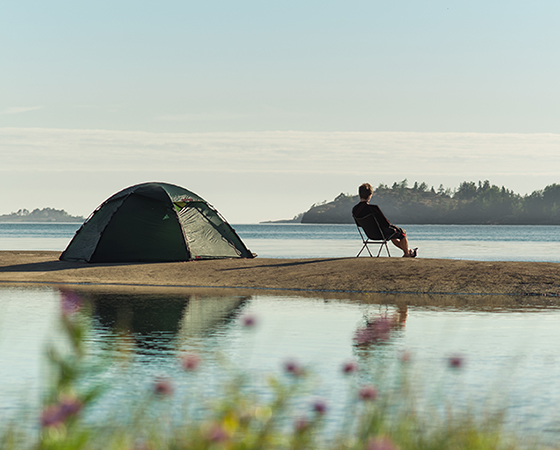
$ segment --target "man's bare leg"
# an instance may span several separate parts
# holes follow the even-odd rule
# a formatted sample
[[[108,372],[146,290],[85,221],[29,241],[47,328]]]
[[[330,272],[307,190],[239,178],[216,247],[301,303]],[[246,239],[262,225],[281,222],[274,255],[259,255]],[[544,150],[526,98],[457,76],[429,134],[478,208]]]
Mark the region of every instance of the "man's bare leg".
[[[408,241],[406,236],[405,236],[401,239],[392,239],[392,243],[403,251],[403,255],[404,257],[408,257],[410,252],[409,253],[409,248]]]

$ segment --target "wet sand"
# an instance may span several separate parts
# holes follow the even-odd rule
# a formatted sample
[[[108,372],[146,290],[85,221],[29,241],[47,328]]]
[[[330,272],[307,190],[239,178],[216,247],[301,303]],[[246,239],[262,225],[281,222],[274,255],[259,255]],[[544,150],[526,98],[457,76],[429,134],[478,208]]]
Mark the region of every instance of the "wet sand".
[[[288,259],[235,259],[164,263],[91,264],[58,261],[59,252],[37,251],[0,251],[0,284],[76,284],[106,286],[197,288],[220,288],[274,290],[301,292],[383,293],[516,295],[521,296],[547,296],[552,300],[560,295],[560,263],[498,262],[387,257]]]

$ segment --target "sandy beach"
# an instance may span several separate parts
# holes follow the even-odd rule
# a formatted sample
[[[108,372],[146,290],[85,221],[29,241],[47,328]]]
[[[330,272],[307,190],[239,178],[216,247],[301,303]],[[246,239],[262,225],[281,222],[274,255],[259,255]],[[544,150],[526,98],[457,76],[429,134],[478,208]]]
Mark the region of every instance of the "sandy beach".
[[[524,296],[540,296],[553,298],[560,296],[560,264],[527,262],[493,262],[438,259],[368,258],[262,259],[234,259],[165,263],[93,264],[58,261],[59,252],[43,251],[0,251],[0,284],[76,284],[106,286],[197,288],[221,288],[275,290],[303,292],[377,293],[460,294],[490,294]]]

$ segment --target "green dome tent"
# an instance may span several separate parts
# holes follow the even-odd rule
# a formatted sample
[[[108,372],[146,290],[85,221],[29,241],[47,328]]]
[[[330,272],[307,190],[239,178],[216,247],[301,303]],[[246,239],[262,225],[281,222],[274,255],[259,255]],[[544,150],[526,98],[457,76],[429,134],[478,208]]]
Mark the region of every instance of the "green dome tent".
[[[181,187],[164,183],[144,183],[127,188],[113,195],[98,207],[83,224],[60,257],[64,261],[109,262],[158,262],[185,261],[197,259],[239,258],[250,258],[257,256],[250,252],[233,229],[214,208],[199,196]]]

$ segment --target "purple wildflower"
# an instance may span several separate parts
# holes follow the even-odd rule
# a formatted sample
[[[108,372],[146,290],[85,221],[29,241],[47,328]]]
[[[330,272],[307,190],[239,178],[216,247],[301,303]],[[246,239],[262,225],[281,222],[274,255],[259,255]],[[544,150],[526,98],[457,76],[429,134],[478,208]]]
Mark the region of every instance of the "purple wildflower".
[[[207,439],[212,442],[216,442],[216,443],[225,441],[229,438],[228,434],[221,426],[220,424],[214,423],[210,428],[208,431],[207,435]]]
[[[454,355],[454,356],[449,357],[448,362],[449,366],[453,368],[460,368],[462,367],[464,363],[464,359],[462,356],[458,355]]]
[[[302,433],[306,431],[310,428],[311,424],[309,420],[305,418],[302,417],[297,419],[294,426],[296,432],[298,433]]]
[[[358,366],[356,362],[352,361],[348,361],[343,364],[342,369],[343,373],[347,375],[353,373],[358,370]]]
[[[244,327],[250,328],[255,326],[257,321],[255,316],[250,314],[247,314],[242,317],[241,321]]]
[[[410,362],[410,361],[412,357],[410,352],[408,351],[404,351],[401,355],[400,360],[402,361],[400,362],[406,363]]]
[[[187,371],[195,371],[198,367],[200,363],[201,359],[197,354],[193,353],[186,353],[188,354],[184,354],[181,358],[181,364],[183,368]]]
[[[169,396],[173,394],[173,386],[170,380],[166,378],[159,378],[157,379],[156,379],[153,386],[153,390],[155,394],[163,396]]]
[[[41,423],[42,427],[55,427],[61,425],[69,418],[77,415],[82,410],[83,405],[76,397],[64,397],[59,403],[48,406],[43,411],[41,415]]]
[[[61,400],[59,404],[60,412],[64,419],[65,420],[70,417],[78,414],[81,410],[83,406],[81,402],[77,398],[73,397],[68,397]]]
[[[41,415],[41,427],[55,427],[63,423],[62,417],[60,413],[59,405],[50,405],[44,409]]]
[[[318,415],[322,416],[326,414],[327,410],[327,405],[325,401],[320,399],[316,400],[313,404],[313,409]]]
[[[303,376],[305,372],[302,366],[301,366],[294,360],[289,360],[284,363],[284,368],[287,373],[297,377]]]
[[[389,438],[385,437],[375,437],[367,444],[366,450],[398,450],[398,448]]]
[[[152,447],[147,444],[144,440],[140,439],[135,442],[133,448],[132,446],[132,450],[152,450]]]
[[[359,398],[364,401],[373,401],[377,399],[378,393],[377,389],[372,386],[363,386],[359,391]]]

